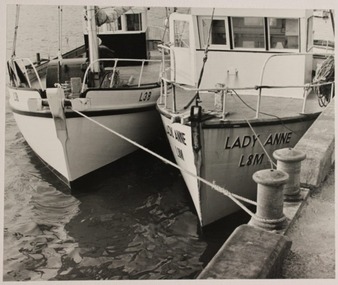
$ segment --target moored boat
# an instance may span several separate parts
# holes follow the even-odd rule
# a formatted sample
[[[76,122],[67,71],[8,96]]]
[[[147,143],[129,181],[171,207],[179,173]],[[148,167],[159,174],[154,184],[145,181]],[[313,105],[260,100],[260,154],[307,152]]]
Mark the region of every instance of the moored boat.
[[[150,58],[147,43],[146,9],[128,7],[113,11],[113,15],[102,16],[106,11],[93,6],[86,6],[86,29],[84,34],[85,46],[75,51],[75,57],[62,56],[59,48],[59,56],[53,60],[33,63],[30,59],[16,58],[14,49],[13,55],[7,64],[10,81],[8,85],[9,103],[18,126],[26,141],[38,156],[51,167],[61,179],[73,188],[90,174],[136,150],[135,146],[108,131],[110,129],[142,145],[146,144],[155,139],[161,126],[160,119],[155,106],[160,94],[159,74],[161,61]],[[133,59],[129,57],[133,51],[136,55]],[[137,41],[140,45],[132,45]],[[100,13],[101,19],[96,16]]]
[[[251,200],[256,200],[256,186],[251,176],[260,169],[273,168],[272,152],[277,149],[296,146],[295,145],[334,96],[334,63],[333,54],[324,54],[319,71],[314,67],[319,63],[313,52],[313,16],[310,10],[230,9],[192,8],[190,14],[172,14],[170,18],[170,44],[161,46],[170,53],[171,66],[162,78],[164,91],[157,104],[175,159],[180,168],[196,209],[201,225],[205,226],[240,209],[230,198],[211,187],[212,183],[239,197]],[[174,85],[171,90],[167,91],[166,85]]]

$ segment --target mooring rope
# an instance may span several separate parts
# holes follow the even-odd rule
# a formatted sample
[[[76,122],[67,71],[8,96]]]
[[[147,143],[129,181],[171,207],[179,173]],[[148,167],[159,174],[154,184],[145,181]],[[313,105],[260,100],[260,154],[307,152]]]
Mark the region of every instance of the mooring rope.
[[[331,55],[327,58],[323,62],[318,69],[317,67],[316,73],[313,79],[313,83],[316,84],[333,82],[335,78],[335,60],[333,55]],[[331,96],[334,97],[334,85],[332,84],[326,84],[328,85],[323,84],[325,85],[320,85],[313,88],[318,98],[318,102],[321,107],[326,107],[330,101],[331,100]]]
[[[77,110],[73,109],[73,111],[85,118],[114,134],[132,144],[154,156],[161,160],[165,163],[170,165],[184,172],[202,182],[219,192],[227,196],[231,199],[234,200],[238,199],[251,204],[253,205],[257,205],[257,203],[244,197],[240,196],[236,194],[232,193],[218,185],[217,185],[206,180],[201,177],[196,175],[188,170],[184,168],[183,168],[169,160],[156,153],[145,147],[115,131],[96,121]],[[238,201],[233,201],[236,203],[240,206],[247,208],[243,205]],[[251,214],[249,215],[253,215],[250,210],[249,210]]]
[[[233,193],[214,183],[212,183],[182,167],[165,158],[160,155],[141,145],[134,141],[115,131],[98,122],[87,116],[78,110],[71,109],[76,113],[94,123],[101,127],[110,132],[143,150],[159,159],[165,163],[168,164],[185,173],[200,181],[209,186],[216,191],[228,197],[235,203],[243,210],[256,220],[266,223],[278,223],[283,221],[287,218],[284,216],[278,219],[266,219],[259,217],[251,211],[244,205],[238,200],[257,206],[257,202],[251,200],[241,196]]]
[[[244,119],[247,123],[249,127],[253,133],[256,138],[258,142],[262,148],[268,159],[269,160],[271,169],[272,169],[277,166],[272,159],[268,153],[266,149],[260,139],[256,132],[249,121],[249,119],[245,116],[242,114]],[[255,110],[245,102],[240,97],[234,90],[232,90],[235,94],[240,100],[243,104],[253,110]],[[226,95],[227,94],[223,95],[226,96]]]
[[[284,128],[292,132],[297,136],[299,137],[301,136],[297,134],[297,131],[295,131],[292,129],[286,126],[283,121],[279,116],[264,112],[260,111],[259,110],[259,114],[261,114],[272,117],[276,118],[280,121]],[[239,94],[233,89],[229,90],[232,91],[243,104],[250,109],[256,112],[256,109],[251,106],[243,100]]]
[[[273,169],[274,165],[276,167],[278,166],[275,164],[265,148],[263,144],[259,138],[257,134],[253,128],[251,124],[247,118],[245,116],[244,118],[245,120],[254,134],[258,142],[262,148],[264,152],[267,156],[269,160],[271,169]]]

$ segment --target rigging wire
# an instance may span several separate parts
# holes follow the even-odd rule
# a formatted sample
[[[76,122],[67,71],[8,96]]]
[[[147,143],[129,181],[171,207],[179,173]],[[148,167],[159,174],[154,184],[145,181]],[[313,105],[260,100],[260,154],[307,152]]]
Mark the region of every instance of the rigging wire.
[[[211,18],[208,36],[207,43],[204,51],[204,55],[203,59],[202,68],[201,68],[197,86],[198,89],[200,86],[201,82],[204,72],[205,65],[208,58],[208,54],[210,43],[211,36],[212,30],[212,25],[214,16],[215,8],[213,8]],[[197,89],[195,96],[190,100],[186,106],[184,106],[184,109],[187,109],[193,102],[194,101],[196,102],[196,106],[198,106],[198,104],[200,101],[199,91]]]
[[[164,22],[165,27],[162,37],[162,38],[161,42],[164,43],[164,40],[167,32],[169,28],[169,8],[167,7],[165,7],[166,13],[165,24]]]
[[[330,14],[331,22],[332,25],[333,35],[335,35],[335,24],[333,10],[331,9],[329,10]]]

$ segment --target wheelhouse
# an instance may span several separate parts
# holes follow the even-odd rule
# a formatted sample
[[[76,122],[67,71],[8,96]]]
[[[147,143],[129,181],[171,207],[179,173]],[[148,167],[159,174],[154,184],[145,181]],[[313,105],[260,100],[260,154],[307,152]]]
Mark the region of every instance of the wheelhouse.
[[[192,8],[189,15],[175,13],[171,15],[170,22],[172,32],[170,38],[172,55],[171,62],[173,67],[171,76],[179,83],[197,86],[203,62],[206,47],[208,44],[208,57],[200,87],[205,88],[213,88],[216,84],[220,83],[236,87],[256,86],[260,81],[262,67],[266,64],[264,75],[263,84],[278,85],[303,85],[311,80],[313,68],[313,57],[311,51],[313,43],[313,20],[312,11],[308,10],[263,9],[259,10],[251,9],[223,9],[201,8]],[[292,90],[292,93],[302,97],[302,90]],[[280,94],[288,95],[282,90],[274,90]],[[273,58],[269,59],[274,54]]]
[[[147,37],[148,30],[147,19],[147,8],[139,7],[133,7],[120,16],[113,22],[104,24],[97,29],[97,34],[101,41],[101,45],[112,51],[103,57],[110,57],[108,58],[114,57],[128,59],[128,58],[141,59],[150,59]],[[85,44],[88,49],[88,33],[85,28],[84,37]],[[134,47],[126,50],[126,46]]]

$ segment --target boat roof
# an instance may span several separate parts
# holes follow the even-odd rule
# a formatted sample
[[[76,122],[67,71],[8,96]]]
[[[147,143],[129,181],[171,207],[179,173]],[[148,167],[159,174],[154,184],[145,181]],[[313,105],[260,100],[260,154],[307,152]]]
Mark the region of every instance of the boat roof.
[[[270,17],[293,18],[307,18],[313,15],[313,10],[305,9],[255,9],[223,8],[215,8],[214,16],[230,16],[263,17]],[[208,16],[212,15],[213,8],[209,8],[191,7],[191,14],[194,15],[203,16]]]

